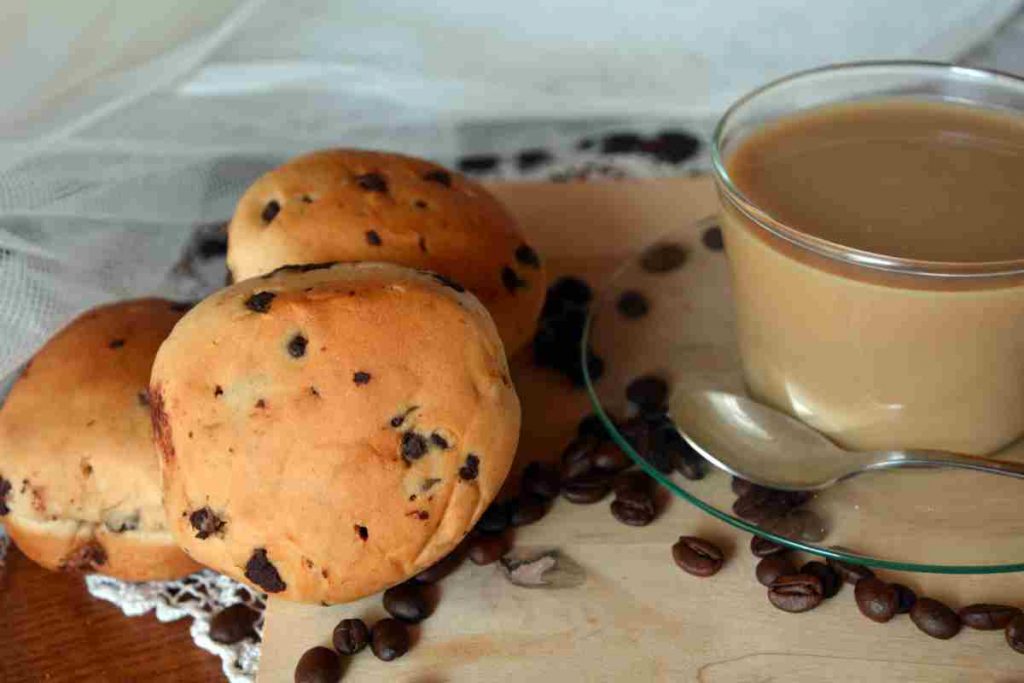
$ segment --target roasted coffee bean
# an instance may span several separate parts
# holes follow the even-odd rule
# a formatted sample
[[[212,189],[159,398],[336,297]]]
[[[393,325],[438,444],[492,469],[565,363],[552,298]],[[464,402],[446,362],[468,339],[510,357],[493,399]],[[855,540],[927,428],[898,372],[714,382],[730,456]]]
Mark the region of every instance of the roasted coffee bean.
[[[335,683],[340,680],[342,671],[340,658],[337,653],[330,649],[318,646],[307,650],[301,657],[294,671],[294,683]]]
[[[628,488],[616,493],[616,499],[611,504],[610,508],[613,515],[618,521],[631,526],[645,526],[654,520],[656,511],[653,497],[650,492],[635,488]]]
[[[835,596],[842,586],[842,581],[836,572],[825,563],[818,561],[811,561],[806,563],[800,568],[799,573],[812,575],[817,577],[821,583],[824,598],[829,599]]]
[[[781,610],[794,613],[805,612],[818,606],[824,599],[822,587],[819,579],[815,576],[807,574],[791,574],[778,577],[768,588],[768,598],[772,605]]]
[[[1005,638],[1008,645],[1014,650],[1019,653],[1024,654],[1024,614],[1018,614],[1007,624],[1005,632]]]
[[[914,624],[923,632],[935,638],[944,640],[949,639],[958,634],[961,629],[960,617],[950,608],[942,602],[926,597],[918,598],[910,612],[910,617]]]
[[[468,557],[476,565],[483,566],[491,564],[499,560],[510,548],[509,540],[503,534],[495,534],[475,537],[469,542]]]
[[[672,547],[672,555],[677,565],[689,574],[701,577],[706,577],[716,574],[721,568],[724,562],[724,555],[718,547],[709,541],[698,537],[682,536]]]
[[[520,170],[527,171],[546,163],[552,161],[552,155],[544,149],[528,149],[520,152],[517,156],[517,164]]]
[[[755,485],[748,481],[738,477],[733,476],[731,480],[731,489],[736,496],[741,496],[749,492]]]
[[[826,562],[839,576],[845,583],[856,585],[861,579],[875,577],[874,572],[868,567],[863,565],[850,563],[827,557]]]
[[[629,319],[635,319],[643,317],[649,312],[650,306],[647,299],[641,292],[633,290],[629,290],[622,293],[617,302],[617,309],[623,316]]]
[[[577,436],[582,437],[590,436],[602,441],[609,439],[608,431],[600,417],[596,414],[590,413],[580,420],[577,426]],[[608,419],[615,425],[618,421],[611,415],[607,415]]]
[[[605,472],[616,473],[632,466],[633,462],[626,453],[613,442],[607,441],[598,445],[593,452],[591,456],[591,461],[596,468]]]
[[[363,650],[369,642],[370,635],[369,630],[364,621],[360,619],[343,619],[338,623],[333,632],[332,641],[333,646],[340,654],[353,655]]]
[[[786,550],[785,546],[758,535],[751,536],[750,547],[751,553],[756,557],[763,558]]]
[[[480,155],[471,155],[463,157],[458,161],[458,169],[469,174],[483,172],[491,170],[497,167],[500,161],[497,156],[488,154],[482,154]]]
[[[587,436],[577,438],[570,442],[563,451],[561,457],[562,470],[561,475],[562,479],[570,479],[589,472],[594,468],[593,455],[600,441],[593,437]]]
[[[568,501],[577,504],[590,504],[598,502],[604,498],[611,491],[612,476],[601,472],[591,471],[563,481],[561,495]]]
[[[476,531],[486,534],[500,534],[508,528],[510,521],[510,511],[509,507],[505,502],[491,502],[491,504],[480,517],[475,526]]]
[[[763,557],[757,564],[755,570],[755,575],[759,583],[765,586],[769,586],[779,577],[798,573],[787,555],[783,553],[779,553]]]
[[[629,495],[632,492],[636,491],[649,496],[654,481],[644,472],[640,470],[634,470],[619,474],[613,481],[613,491],[617,497]]]
[[[874,577],[866,577],[857,582],[855,586],[855,599],[858,607],[863,615],[876,622],[883,623],[890,621],[897,613],[899,605],[899,597],[894,586]]]
[[[526,466],[523,471],[520,484],[521,493],[528,494],[539,497],[545,500],[551,500],[557,497],[560,490],[561,483],[558,471],[554,468],[536,461],[533,461]]]
[[[895,583],[892,586],[896,589],[898,601],[897,614],[905,614],[910,612],[917,600],[917,595],[913,590],[903,584]]]
[[[643,270],[650,273],[663,273],[672,271],[683,265],[687,257],[687,250],[681,244],[666,242],[661,242],[648,247],[641,256],[640,265]]]
[[[707,466],[704,458],[697,453],[685,440],[679,437],[677,444],[674,446],[670,454],[674,469],[682,475],[686,479],[694,481],[703,479],[707,471]]]
[[[446,556],[437,562],[415,576],[414,580],[420,583],[429,584],[435,583],[443,579],[453,572],[461,565],[465,558],[466,554],[466,549],[465,544],[461,544]]]
[[[386,590],[383,595],[383,605],[386,611],[393,617],[409,623],[418,623],[430,615],[430,606],[423,589],[419,584],[406,582],[392,587]]]
[[[410,646],[410,638],[407,626],[398,620],[385,618],[375,623],[371,631],[371,650],[377,658],[383,661],[391,661],[400,657],[406,653]]]
[[[667,417],[660,417],[653,420],[649,417],[649,421],[653,421],[649,450],[642,454],[648,462],[663,474],[669,474],[675,469],[685,470],[689,479],[699,479],[703,477],[703,472],[701,463],[702,459],[698,456],[696,460],[688,463],[686,459],[695,454],[679,433],[675,425]]]
[[[749,490],[738,498],[733,505],[733,510],[736,515],[751,522],[760,523],[779,518],[809,500],[810,495],[804,492],[780,491],[757,486],[752,486]]]
[[[977,630],[993,630],[1004,629],[1018,615],[1022,613],[1021,609],[1010,606],[996,604],[978,603],[961,608],[958,612],[961,621],[964,625]]]
[[[259,617],[259,613],[243,603],[237,603],[222,610],[211,618],[209,630],[209,636],[211,640],[223,644],[233,644],[256,635],[255,624]]]
[[[644,412],[663,412],[665,408],[668,394],[668,383],[662,378],[655,375],[644,375],[633,379],[626,387],[626,398]]]
[[[535,523],[544,517],[548,511],[548,500],[532,494],[523,494],[518,499],[511,501],[510,523],[512,527],[520,527]]]
[[[678,164],[694,156],[701,145],[699,140],[691,134],[681,131],[666,130],[660,132],[655,138],[644,145],[645,151],[661,161],[673,164]]]
[[[781,537],[800,540],[815,543],[821,541],[827,536],[828,528],[823,518],[812,510],[804,508],[790,510],[781,515],[762,520],[762,527],[767,531]]]

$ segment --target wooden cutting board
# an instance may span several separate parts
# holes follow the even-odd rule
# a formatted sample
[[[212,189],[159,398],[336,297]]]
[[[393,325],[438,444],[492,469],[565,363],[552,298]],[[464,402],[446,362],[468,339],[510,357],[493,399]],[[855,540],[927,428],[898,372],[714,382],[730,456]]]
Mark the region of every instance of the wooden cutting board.
[[[851,586],[809,614],[785,614],[772,607],[753,575],[754,561],[747,550],[748,535],[709,517],[685,502],[666,497],[665,509],[655,523],[645,528],[626,527],[611,518],[608,501],[581,507],[560,500],[540,523],[516,531],[516,548],[559,549],[581,565],[587,577],[580,587],[561,589],[526,589],[509,584],[496,566],[478,567],[468,563],[441,583],[437,612],[418,628],[412,650],[398,661],[383,664],[367,651],[350,659],[344,679],[366,681],[625,681],[825,681],[1024,681],[1024,657],[1007,648],[1001,632],[964,631],[952,641],[936,641],[919,632],[904,615],[885,625],[871,622],[857,612]],[[559,184],[502,184],[492,187],[519,218],[531,242],[544,254],[553,276],[575,273],[598,285],[616,265],[661,233],[687,227],[717,209],[712,184],[708,178],[678,178],[665,180]],[[535,459],[555,461],[581,416],[590,410],[584,391],[570,389],[559,375],[533,368],[525,356],[513,361],[514,378],[525,410],[517,467]],[[332,628],[341,618],[360,617],[370,622],[385,615],[377,595],[349,605],[319,607],[269,600],[259,680],[264,683],[292,680],[295,663],[307,647],[329,644]],[[1024,598],[1024,579],[1020,574],[964,577],[886,573],[887,577],[954,604]],[[683,573],[673,563],[669,547],[683,534],[703,535],[718,542],[729,554],[725,568],[713,578],[699,579]],[[690,232],[690,247],[701,249],[697,228]]]

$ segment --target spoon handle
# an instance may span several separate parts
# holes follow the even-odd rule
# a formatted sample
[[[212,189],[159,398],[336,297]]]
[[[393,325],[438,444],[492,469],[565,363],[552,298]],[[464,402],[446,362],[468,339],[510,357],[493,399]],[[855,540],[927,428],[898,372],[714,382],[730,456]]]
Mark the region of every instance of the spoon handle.
[[[958,468],[1024,479],[1024,463],[1005,461],[964,455],[951,452],[932,450],[904,450],[879,453],[880,459],[867,469],[885,469],[897,467]]]

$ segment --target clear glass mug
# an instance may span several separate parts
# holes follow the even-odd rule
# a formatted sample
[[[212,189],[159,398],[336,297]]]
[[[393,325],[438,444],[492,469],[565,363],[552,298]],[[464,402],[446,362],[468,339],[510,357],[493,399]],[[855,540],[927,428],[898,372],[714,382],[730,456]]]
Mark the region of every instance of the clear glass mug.
[[[715,132],[712,154],[722,213],[721,221],[731,268],[739,348],[748,389],[754,397],[788,412],[852,449],[933,448],[976,454],[990,453],[1016,440],[1024,431],[1024,260],[983,263],[941,263],[877,256],[809,235],[777,220],[747,199],[731,180],[724,161],[749,132],[770,121],[813,107],[865,98],[898,97],[954,100],[1024,114],[1024,81],[1007,75],[946,65],[911,62],[846,64],[805,72],[771,83],[740,100],[724,115]]]

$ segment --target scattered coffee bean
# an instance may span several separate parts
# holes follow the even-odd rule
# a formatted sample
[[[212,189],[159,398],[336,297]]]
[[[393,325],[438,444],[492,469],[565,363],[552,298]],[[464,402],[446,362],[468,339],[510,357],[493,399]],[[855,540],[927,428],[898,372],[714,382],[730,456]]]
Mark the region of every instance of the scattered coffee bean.
[[[625,317],[629,319],[637,319],[646,315],[649,311],[650,306],[646,298],[641,292],[633,290],[629,290],[622,293],[619,298],[617,304],[618,311]]]
[[[633,153],[641,151],[643,144],[643,139],[635,133],[623,132],[619,133],[612,133],[605,135],[602,139],[602,152],[606,154],[620,154]]]
[[[608,494],[611,488],[612,479],[610,475],[595,471],[591,471],[563,481],[561,495],[570,502],[577,504],[592,504],[600,501]]]
[[[890,621],[897,613],[899,599],[896,589],[891,585],[875,577],[868,577],[857,582],[855,586],[855,599],[858,607],[863,615],[876,622],[883,623]]]
[[[209,628],[209,636],[211,640],[223,644],[233,644],[256,635],[255,624],[260,614],[243,603],[236,603],[222,610],[212,617]]]
[[[664,242],[652,245],[643,252],[640,261],[641,268],[650,273],[663,273],[672,271],[682,266],[687,257],[687,250],[680,244]]]
[[[754,485],[733,503],[733,511],[737,516],[757,524],[782,517],[787,513],[805,503],[811,495],[803,492],[779,491]]]
[[[797,573],[791,561],[785,553],[779,553],[763,557],[757,564],[755,570],[755,575],[759,583],[765,586],[769,586],[779,577]]]
[[[1005,638],[1008,645],[1014,650],[1019,653],[1024,654],[1024,614],[1017,614],[1007,625],[1005,631]]]
[[[393,617],[409,623],[418,623],[430,615],[430,606],[420,584],[406,582],[388,589],[383,593],[383,605],[386,611]]]
[[[294,683],[335,683],[340,680],[342,672],[340,659],[337,653],[330,649],[318,646],[307,650],[301,657],[294,671]]]
[[[399,620],[386,618],[375,623],[371,631],[371,650],[377,658],[383,661],[391,661],[400,657],[406,653],[410,646],[410,639],[408,628]]]
[[[738,477],[733,476],[731,480],[731,491],[738,496],[742,496],[749,492],[755,485],[748,481]]]
[[[651,523],[657,515],[653,498],[650,494],[630,489],[625,491],[612,502],[610,508],[613,515],[621,523],[632,526],[645,526]]]
[[[894,583],[893,586],[896,590],[898,599],[897,614],[905,614],[910,612],[917,599],[917,595],[913,590],[903,584]]]
[[[335,650],[344,655],[353,655],[363,650],[369,642],[370,635],[369,630],[364,621],[360,619],[343,619],[338,623],[333,632],[332,643]]]
[[[506,502],[492,502],[478,520],[475,526],[476,531],[486,534],[499,534],[505,531],[509,527],[510,521],[510,508]]]
[[[661,132],[652,140],[645,143],[644,150],[660,161],[673,164],[678,164],[694,156],[701,145],[699,140],[692,135],[682,131],[665,130]]]
[[[589,472],[594,468],[593,455],[600,442],[594,437],[586,436],[577,438],[570,442],[563,451],[561,457],[561,475],[563,479],[571,479]]]
[[[799,573],[812,575],[817,577],[822,584],[823,598],[829,599],[835,596],[839,591],[842,585],[842,581],[836,572],[825,563],[818,561],[809,561],[800,568]]]
[[[839,576],[845,583],[856,585],[861,579],[875,577],[874,572],[868,567],[864,565],[850,563],[827,557],[826,562]]]
[[[706,248],[712,251],[720,251],[724,249],[724,240],[722,232],[719,226],[713,226],[704,231],[702,238],[702,242]]]
[[[280,211],[280,205],[276,200],[272,200],[267,203],[261,213],[261,219],[264,224],[270,224]]]
[[[509,540],[502,534],[490,534],[476,537],[471,540],[468,549],[468,557],[474,564],[482,566],[492,564],[502,557],[510,548]]]
[[[552,157],[550,153],[543,149],[528,149],[520,152],[517,157],[517,164],[520,170],[527,171],[551,161]]]
[[[772,605],[781,610],[794,613],[804,612],[813,609],[819,605],[824,599],[823,590],[819,579],[815,576],[807,574],[791,574],[778,577],[768,588],[768,598]]]
[[[512,501],[511,508],[510,523],[512,527],[520,527],[535,523],[544,517],[548,511],[548,504],[546,499],[530,494],[525,494]]]
[[[949,639],[958,634],[961,629],[961,622],[957,613],[940,601],[924,597],[917,599],[910,613],[910,617],[914,624],[923,632],[935,638],[944,640]]]
[[[466,556],[466,543],[464,542],[458,546],[443,558],[413,577],[416,582],[427,584],[432,584],[442,580],[460,567]]]
[[[762,536],[755,535],[751,537],[750,546],[751,553],[756,557],[761,558],[784,551],[786,547]]]
[[[724,555],[718,547],[709,541],[698,537],[682,536],[672,547],[672,555],[677,565],[686,572],[695,576],[706,577],[716,574],[721,568],[724,562]]]
[[[824,539],[828,533],[828,529],[822,517],[813,511],[805,508],[792,509],[780,515],[767,517],[762,522],[762,526],[765,530],[782,537],[810,542],[818,542]]]
[[[655,375],[645,375],[632,380],[626,387],[626,398],[644,412],[663,412],[665,407],[668,394],[668,385],[664,379]]]
[[[977,630],[995,630],[1004,629],[1014,618],[1022,613],[1021,609],[1010,606],[996,604],[978,603],[961,608],[958,612],[959,618],[964,625]]]
[[[609,440],[598,445],[593,452],[591,456],[591,461],[596,468],[604,472],[616,473],[632,466],[633,462],[625,452],[614,443]]]
[[[646,473],[640,470],[634,470],[619,474],[613,481],[613,490],[616,496],[627,496],[634,492],[639,492],[646,495],[650,495],[653,481]]]
[[[533,495],[545,500],[552,500],[558,496],[561,484],[558,472],[555,468],[545,465],[537,461],[533,461],[526,466],[523,471],[520,484],[521,493]]]
[[[467,173],[477,173],[489,171],[497,167],[499,163],[499,157],[489,154],[481,154],[479,155],[470,155],[462,157],[458,162],[458,169]]]
[[[580,420],[577,426],[577,436],[582,437],[592,437],[599,440],[607,440],[609,436],[607,429],[599,416],[594,413],[590,413]],[[614,425],[617,421],[609,414],[609,418]]]

